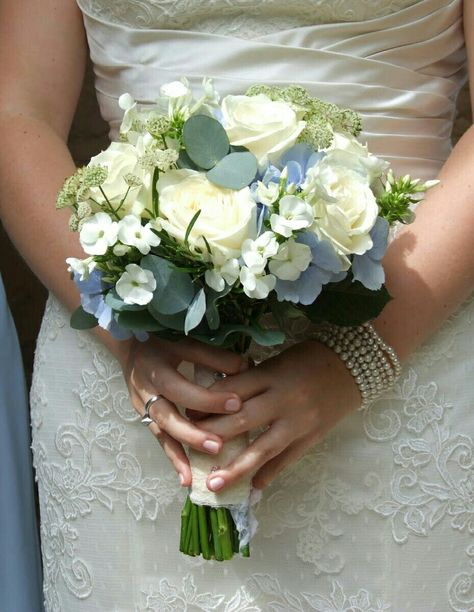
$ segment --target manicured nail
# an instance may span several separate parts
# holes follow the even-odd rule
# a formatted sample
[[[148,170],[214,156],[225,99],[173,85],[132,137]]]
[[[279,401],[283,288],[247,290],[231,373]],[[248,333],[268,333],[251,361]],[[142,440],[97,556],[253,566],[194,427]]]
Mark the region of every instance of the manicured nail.
[[[224,486],[225,482],[223,478],[219,476],[217,476],[210,479],[208,484],[208,488],[212,491],[217,491],[221,489]]]
[[[184,484],[184,475],[180,473],[178,474],[181,486],[185,485]]]
[[[203,448],[209,452],[214,453],[214,454],[219,452],[219,443],[213,440],[206,440],[203,444]]]
[[[235,412],[239,410],[240,408],[240,401],[235,398],[231,398],[233,399],[229,399],[226,401],[224,406],[226,411],[231,412]]]

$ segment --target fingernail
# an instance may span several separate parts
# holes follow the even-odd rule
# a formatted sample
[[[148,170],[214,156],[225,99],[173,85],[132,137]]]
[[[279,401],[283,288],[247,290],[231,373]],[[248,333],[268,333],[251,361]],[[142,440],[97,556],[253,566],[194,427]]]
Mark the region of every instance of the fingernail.
[[[182,487],[184,484],[184,478],[183,474],[179,473],[178,476],[179,476],[179,480]]]
[[[226,411],[231,412],[235,412],[239,410],[240,406],[240,401],[235,398],[231,398],[233,399],[229,399],[226,401],[224,406]]]
[[[208,484],[208,488],[212,491],[216,491],[220,489],[224,486],[225,482],[223,478],[218,476],[210,479]]]
[[[206,440],[203,444],[203,448],[209,452],[214,453],[214,454],[219,452],[219,443],[213,440]]]

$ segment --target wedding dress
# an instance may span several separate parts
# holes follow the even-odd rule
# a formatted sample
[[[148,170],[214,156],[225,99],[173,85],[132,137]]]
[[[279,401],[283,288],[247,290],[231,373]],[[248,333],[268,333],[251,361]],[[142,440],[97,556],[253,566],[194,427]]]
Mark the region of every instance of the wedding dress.
[[[185,492],[153,436],[143,428],[131,406],[118,364],[88,333],[71,331],[65,309],[51,296],[38,341],[32,398],[33,446],[40,493],[46,606],[49,612],[179,610],[333,612],[437,612],[474,610],[474,302],[470,299],[406,365],[398,385],[368,410],[347,416],[322,443],[280,476],[266,491],[256,511],[259,523],[250,558],[221,564],[183,556],[178,551],[180,510]],[[221,94],[243,92],[252,82],[301,83],[313,94],[361,112],[370,149],[391,161],[396,171],[433,179],[448,155],[457,92],[466,78],[461,0],[176,0],[78,0],[84,18],[102,114],[110,123],[113,138],[121,117],[116,98],[126,91],[142,102],[153,101],[161,84],[186,75],[194,87],[209,75]],[[291,329],[289,334],[301,338],[305,329]]]

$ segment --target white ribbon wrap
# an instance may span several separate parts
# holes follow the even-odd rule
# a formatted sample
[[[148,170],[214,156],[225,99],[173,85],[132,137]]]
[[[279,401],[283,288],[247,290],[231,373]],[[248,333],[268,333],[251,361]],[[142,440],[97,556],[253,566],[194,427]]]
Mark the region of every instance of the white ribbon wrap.
[[[225,443],[220,453],[216,455],[211,455],[190,449],[188,453],[192,472],[192,490],[190,496],[192,502],[201,505],[207,505],[213,507],[239,505],[248,502],[251,488],[251,476],[241,479],[235,484],[226,488],[221,492],[213,492],[208,489],[206,483],[209,475],[215,467],[224,467],[245,450],[248,445],[248,434],[243,434]],[[208,388],[215,382],[214,373],[208,369],[196,364],[194,374],[194,381],[201,386]]]

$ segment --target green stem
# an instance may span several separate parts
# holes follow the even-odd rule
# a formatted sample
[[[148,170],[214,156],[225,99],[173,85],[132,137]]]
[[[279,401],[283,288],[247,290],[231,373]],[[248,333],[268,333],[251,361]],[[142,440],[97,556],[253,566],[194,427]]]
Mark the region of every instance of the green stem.
[[[196,504],[192,504],[191,517],[191,549],[190,554],[193,556],[199,556],[200,552],[199,537],[199,533],[198,512]]]
[[[217,508],[217,514],[219,533],[220,542],[222,550],[222,553],[224,560],[230,560],[233,556],[233,549],[231,539],[230,527],[231,525],[229,519],[231,519],[230,512],[225,508],[219,507],[221,508]]]
[[[215,559],[218,561],[222,561],[223,557],[221,545],[219,535],[219,530],[217,516],[217,510],[214,508],[210,508],[210,516],[212,533],[215,552]]]
[[[242,557],[250,557],[250,552],[249,543],[242,548],[241,553]]]
[[[156,219],[159,215],[159,198],[157,188],[157,183],[159,176],[159,170],[155,167],[153,174],[152,181],[152,205],[154,217]]]
[[[192,503],[188,495],[185,504],[181,513],[181,523],[180,544],[180,548],[179,548],[181,552],[186,552],[186,540],[187,530],[189,522]]]
[[[207,560],[211,559],[209,544],[209,536],[207,524],[207,507],[199,505],[197,506],[199,527],[199,533],[201,550],[203,558]]]

